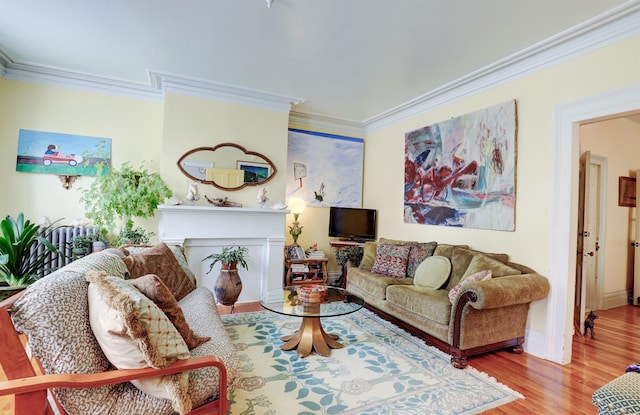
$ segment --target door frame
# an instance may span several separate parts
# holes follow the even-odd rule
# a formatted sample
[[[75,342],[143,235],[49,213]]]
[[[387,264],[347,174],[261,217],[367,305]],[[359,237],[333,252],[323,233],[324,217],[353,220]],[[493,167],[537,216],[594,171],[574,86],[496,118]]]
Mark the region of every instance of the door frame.
[[[549,255],[549,279],[551,290],[547,300],[545,340],[545,357],[549,360],[562,364],[571,363],[571,348],[573,329],[573,300],[575,293],[575,261],[577,225],[579,144],[579,124],[631,114],[640,110],[640,82],[625,87],[580,100],[559,105],[554,108],[552,185],[552,189]]]

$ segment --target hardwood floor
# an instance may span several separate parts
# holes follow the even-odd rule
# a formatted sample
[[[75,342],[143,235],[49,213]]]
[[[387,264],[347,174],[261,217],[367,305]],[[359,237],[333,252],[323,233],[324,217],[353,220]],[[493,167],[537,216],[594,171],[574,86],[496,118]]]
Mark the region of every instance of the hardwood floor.
[[[608,310],[596,311],[599,317],[595,323],[595,339],[574,335],[571,364],[562,366],[524,353],[519,355],[503,351],[470,358],[470,366],[488,374],[504,384],[524,395],[526,400],[519,400],[484,413],[491,415],[557,414],[586,415],[596,414],[596,409],[591,402],[591,396],[595,390],[623,373],[629,364],[640,361],[640,344],[639,340],[640,318],[640,307],[627,306]],[[234,313],[257,311],[261,311],[262,307],[257,303],[244,303],[235,305]],[[220,314],[230,313],[230,307],[219,306]]]

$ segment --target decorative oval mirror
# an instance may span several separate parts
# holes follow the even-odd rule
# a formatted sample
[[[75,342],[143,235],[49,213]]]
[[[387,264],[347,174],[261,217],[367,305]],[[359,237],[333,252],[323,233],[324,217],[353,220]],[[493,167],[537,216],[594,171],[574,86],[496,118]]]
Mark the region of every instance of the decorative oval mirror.
[[[247,186],[254,186],[261,185],[271,180],[277,171],[276,166],[265,156],[259,153],[247,150],[242,146],[232,143],[224,143],[211,147],[198,147],[187,152],[177,162],[178,168],[190,179],[206,184],[210,184],[219,189],[228,191],[241,189]]]

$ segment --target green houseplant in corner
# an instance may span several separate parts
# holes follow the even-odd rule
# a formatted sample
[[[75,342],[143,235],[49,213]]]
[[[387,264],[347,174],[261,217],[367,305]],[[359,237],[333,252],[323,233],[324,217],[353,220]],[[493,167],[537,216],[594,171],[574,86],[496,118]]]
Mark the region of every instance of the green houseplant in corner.
[[[134,168],[129,162],[124,162],[119,170],[113,168],[105,175],[99,174],[89,188],[83,190],[81,201],[85,205],[86,216],[93,221],[96,226],[103,227],[111,230],[115,229],[117,221],[122,220],[122,230],[130,232],[133,228],[133,217],[147,218],[153,215],[158,205],[164,202],[166,198],[171,197],[172,192],[163,180],[159,173],[149,171],[144,162],[138,168]]]
[[[1,233],[0,238],[0,283],[4,296],[10,295],[14,292],[19,291],[38,279],[47,269],[51,262],[52,256],[59,254],[58,249],[46,238],[53,228],[53,224],[43,227],[24,219],[24,215],[21,211],[15,219],[9,215],[0,222]],[[39,243],[45,248],[41,250],[35,249],[35,245]]]
[[[224,246],[220,253],[214,253],[204,258],[203,262],[207,260],[211,260],[210,267],[207,274],[211,272],[215,264],[221,262],[221,268],[220,273],[214,285],[214,292],[218,302],[223,305],[227,306],[231,306],[231,312],[233,312],[235,304],[242,290],[242,281],[238,273],[237,267],[238,263],[242,267],[248,270],[248,265],[246,259],[248,256],[248,248],[235,245]]]

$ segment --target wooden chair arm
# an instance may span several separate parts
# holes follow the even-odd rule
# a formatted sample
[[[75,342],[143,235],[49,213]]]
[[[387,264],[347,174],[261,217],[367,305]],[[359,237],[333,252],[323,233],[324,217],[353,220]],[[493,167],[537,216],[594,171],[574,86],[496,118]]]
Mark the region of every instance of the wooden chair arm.
[[[227,371],[222,360],[214,356],[205,356],[180,360],[165,368],[119,369],[90,374],[75,374],[71,373],[59,374],[46,374],[0,382],[0,396],[7,395],[28,393],[53,388],[87,388],[119,383],[150,377],[172,374],[207,367],[216,367],[219,371],[218,406],[221,414],[225,414],[228,407],[227,396]]]
[[[0,382],[0,396],[31,392],[43,389],[56,388],[87,388],[119,383],[145,378],[173,374],[205,367],[217,367],[220,373],[220,384],[226,388],[227,374],[225,365],[218,357],[212,356],[199,357],[180,360],[165,368],[119,369],[96,373],[88,374],[64,373],[39,375]]]
[[[0,302],[0,308],[3,308],[7,309],[11,308],[14,304],[25,292],[25,290],[23,290],[11,296]]]

